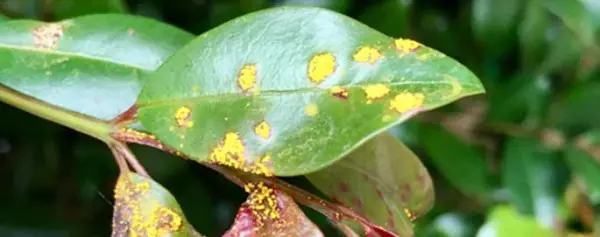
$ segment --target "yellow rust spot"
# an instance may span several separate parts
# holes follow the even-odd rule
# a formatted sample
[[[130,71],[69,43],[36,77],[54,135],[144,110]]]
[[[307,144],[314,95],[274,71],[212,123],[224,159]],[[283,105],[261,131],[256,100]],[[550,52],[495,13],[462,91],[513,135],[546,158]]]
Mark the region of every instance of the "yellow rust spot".
[[[423,105],[424,101],[424,95],[421,93],[414,93],[408,92],[404,91],[406,92],[402,92],[395,97],[390,102],[390,109],[391,109],[399,113],[403,113],[409,110],[417,108]]]
[[[329,76],[335,72],[336,66],[336,60],[333,54],[329,53],[322,53],[313,56],[309,62],[308,67],[308,71],[309,79],[313,82],[319,84]]]
[[[390,90],[391,89],[387,86],[382,84],[373,84],[375,85],[371,85],[363,87],[366,96],[367,102],[367,103],[371,103],[374,100],[382,98],[388,94],[389,94]]]
[[[252,64],[246,64],[240,71],[238,77],[238,84],[241,89],[245,92],[249,90],[255,86],[257,79],[256,80],[257,74],[257,72],[256,65]]]
[[[232,132],[228,132],[222,142],[214,148],[209,156],[209,160],[212,162],[237,169],[242,169],[247,159],[244,154],[245,147],[240,138],[239,134]]]
[[[304,111],[305,114],[312,117],[317,115],[319,112],[318,106],[315,104],[309,104],[305,106]]]
[[[166,207],[158,206],[152,213],[150,219],[149,224],[152,224],[150,228],[148,228],[148,236],[163,236],[170,233],[175,232],[180,230],[183,224],[183,220],[181,216],[172,210]]]
[[[413,40],[409,39],[398,39],[394,41],[395,48],[402,52],[402,53],[406,53],[411,52],[416,50],[423,45]]]
[[[180,106],[175,113],[175,116],[174,116],[178,126],[181,127],[186,127],[190,128],[193,127],[194,123],[193,121],[190,121],[192,113],[191,109],[185,106]]]
[[[53,50],[57,48],[58,44],[64,33],[64,25],[57,23],[50,23],[39,26],[33,30],[33,43],[34,47],[41,49]]]
[[[381,53],[377,49],[370,47],[362,47],[353,55],[353,59],[358,62],[361,62],[373,64],[379,59],[382,57]]]
[[[254,130],[256,135],[257,135],[262,138],[267,139],[270,137],[271,130],[271,126],[265,121],[263,121],[261,122],[255,126]]]
[[[249,183],[245,185],[245,190],[250,194],[246,202],[250,208],[254,215],[258,217],[260,221],[272,220],[276,220],[280,218],[280,213],[275,192],[273,189],[267,186],[262,182],[256,183]]]
[[[462,90],[462,86],[458,80],[455,78],[453,77],[449,80],[451,80],[450,85],[451,83],[451,97],[455,97],[459,95],[460,94]]]

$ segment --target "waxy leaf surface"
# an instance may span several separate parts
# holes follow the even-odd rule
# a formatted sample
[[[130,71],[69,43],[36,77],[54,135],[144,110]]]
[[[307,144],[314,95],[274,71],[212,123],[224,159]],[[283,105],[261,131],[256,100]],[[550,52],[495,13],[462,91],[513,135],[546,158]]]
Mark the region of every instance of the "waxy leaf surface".
[[[0,84],[53,105],[101,119],[112,119],[133,105],[141,88],[141,76],[146,73],[155,69],[177,49],[193,38],[191,34],[159,22],[149,19],[128,15],[104,14],[85,16],[54,23],[47,23],[29,20],[14,20],[0,24]]]
[[[410,40],[403,39],[395,40],[345,16],[324,9],[296,7],[282,7],[255,12],[233,20],[203,34],[170,57],[145,83],[137,102],[139,119],[146,129],[168,145],[199,162],[209,161],[245,169],[256,166],[267,167],[261,170],[280,176],[300,175],[321,169],[333,163],[376,134],[400,122],[411,109],[430,110],[449,103],[465,96],[482,93],[483,89],[478,79],[465,67],[441,53]]]
[[[173,196],[164,187],[152,180],[134,173],[125,173],[120,176],[115,188],[115,201],[112,228],[113,226],[112,236],[117,237],[140,236],[162,236],[185,237],[191,236],[196,237],[202,236],[188,223],[179,205]]]
[[[419,159],[403,144],[390,134],[384,133],[377,136],[341,160],[322,170],[305,175],[317,188],[336,201],[349,207],[372,222],[394,232],[400,236],[412,236],[412,225],[411,220],[426,213],[432,206],[434,198],[433,184],[427,171]]]

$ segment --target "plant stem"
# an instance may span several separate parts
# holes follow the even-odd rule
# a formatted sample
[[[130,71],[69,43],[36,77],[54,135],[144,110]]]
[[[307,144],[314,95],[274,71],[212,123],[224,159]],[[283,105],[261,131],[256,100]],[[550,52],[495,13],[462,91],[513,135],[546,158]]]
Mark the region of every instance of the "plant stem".
[[[20,109],[32,114],[57,123],[101,140],[107,143],[114,140],[110,135],[113,129],[107,122],[84,115],[69,111],[63,109],[49,104],[6,87],[0,85],[0,101],[4,102],[12,106]]]

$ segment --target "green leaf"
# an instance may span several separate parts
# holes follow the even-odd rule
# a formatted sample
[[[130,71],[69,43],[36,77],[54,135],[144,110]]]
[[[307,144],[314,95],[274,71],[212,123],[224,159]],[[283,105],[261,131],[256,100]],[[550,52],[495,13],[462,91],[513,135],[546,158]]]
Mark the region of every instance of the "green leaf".
[[[556,157],[534,138],[511,138],[506,145],[504,153],[502,172],[504,186],[508,189],[509,198],[513,205],[523,214],[535,215],[539,224],[546,227],[551,227],[554,223],[558,211],[558,207],[562,192],[567,184],[563,180],[568,180],[568,176],[564,175],[567,172],[562,172],[560,168],[565,166]]]
[[[345,12],[349,9],[351,1],[347,0],[276,0],[274,5],[285,6],[310,6],[315,7],[326,8],[340,12]]]
[[[454,60],[432,49],[405,39],[396,41],[345,16],[320,8],[282,7],[255,12],[236,19],[205,33],[177,52],[148,79],[137,101],[139,119],[145,128],[169,146],[199,162],[211,161],[248,170],[260,167],[279,176],[300,175],[321,169],[333,163],[379,132],[404,120],[417,110],[431,110],[466,96],[484,92],[480,82],[469,70]]]
[[[410,149],[391,135],[387,133],[383,133],[370,140],[341,160],[326,168],[306,175],[314,186],[331,198],[351,208],[372,222],[394,232],[400,236],[412,236],[412,220],[426,213],[433,206],[434,194],[432,181],[427,171],[416,155],[412,153]]]
[[[46,7],[51,9],[53,16],[57,19],[63,19],[92,14],[99,13],[119,13],[126,12],[127,8],[125,0],[97,0],[93,1],[85,0],[53,0],[48,3]]]
[[[477,237],[543,237],[552,236],[552,234],[549,230],[542,227],[532,218],[520,215],[515,209],[510,206],[503,206],[505,205],[493,208],[488,217],[486,224],[481,228],[477,234]]]
[[[201,236],[187,221],[179,205],[174,197],[163,187],[151,179],[132,173],[125,173],[120,176],[115,188],[115,203],[112,223],[113,227],[112,237],[139,236],[165,236],[165,235],[178,237],[197,236]]]
[[[521,75],[512,79],[508,82],[497,87],[495,93],[491,93],[491,105],[489,109],[488,120],[494,122],[517,123],[524,122],[529,126],[537,126],[541,124],[546,116],[551,92],[550,78],[546,76]]]
[[[566,151],[566,159],[569,166],[576,176],[583,180],[585,184],[587,193],[591,201],[595,204],[600,203],[600,162],[593,157],[589,154],[584,151],[577,148],[573,146],[569,146]]]
[[[28,20],[15,20],[0,24],[0,68],[3,68],[0,78],[0,83],[15,90],[57,106],[101,119],[112,119],[133,105],[141,88],[140,76],[155,69],[178,48],[191,39],[193,35],[150,19],[126,15],[104,14],[86,16],[54,23],[46,23]]]
[[[542,0],[530,0],[526,5],[523,19],[518,26],[518,34],[521,47],[523,64],[525,68],[532,70],[540,64],[548,48],[547,34],[551,26],[551,21],[550,16],[543,6]]]
[[[585,51],[582,43],[570,29],[563,25],[555,25],[552,30],[552,37],[549,38],[550,44],[549,46],[550,50],[540,66],[540,71],[544,73],[552,72],[558,69],[574,70],[579,64],[582,56]]]
[[[600,126],[600,111],[596,109],[597,107],[597,100],[600,96],[600,83],[596,81],[587,81],[589,82],[579,83],[572,87],[567,89],[562,96],[559,101],[555,102],[551,108],[551,125],[570,132],[580,132],[595,127]]]
[[[9,18],[5,16],[0,14],[0,22],[8,21],[9,19]]]
[[[584,45],[588,46],[595,43],[595,28],[591,12],[587,11],[581,0],[553,0],[551,1],[544,1],[544,5],[548,10],[559,18],[577,37]]]
[[[430,125],[421,127],[420,139],[424,142],[424,149],[434,165],[447,180],[464,194],[482,197],[486,196],[489,190],[488,181],[488,170],[485,159],[479,151],[470,145],[466,144],[457,137],[440,126],[434,125]]]
[[[476,38],[490,51],[496,53],[502,53],[510,47],[516,38],[515,32],[515,28],[519,19],[522,0],[473,0],[472,18],[473,30]]]
[[[358,16],[358,20],[377,30],[381,31],[383,33],[392,36],[398,36],[405,35],[409,27],[409,20],[410,16],[409,13],[411,1],[399,0],[386,0],[376,4],[367,8]]]

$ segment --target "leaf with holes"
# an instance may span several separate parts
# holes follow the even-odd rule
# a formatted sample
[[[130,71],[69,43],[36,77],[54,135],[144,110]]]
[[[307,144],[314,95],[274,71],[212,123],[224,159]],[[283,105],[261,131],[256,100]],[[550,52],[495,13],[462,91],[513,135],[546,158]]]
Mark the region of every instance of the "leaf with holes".
[[[481,83],[467,68],[439,52],[411,40],[403,39],[395,40],[345,16],[324,9],[295,7],[284,7],[265,10],[242,16],[203,34],[177,52],[149,77],[137,101],[139,119],[145,128],[169,146],[199,162],[212,162],[237,168],[258,174],[285,176],[299,175],[318,170],[332,164],[370,138],[405,119],[417,110],[431,110],[466,96],[484,92]]]
[[[129,15],[104,14],[85,16],[54,23],[46,23],[29,20],[14,20],[0,24],[0,68],[2,68],[0,83],[8,87],[53,105],[101,119],[112,119],[133,105],[141,88],[141,76],[155,69],[178,48],[193,38],[191,34],[153,20]]]
[[[179,205],[173,196],[164,187],[150,179],[133,173],[125,173],[120,176],[115,188],[115,201],[113,217],[113,226],[112,237],[139,236],[173,236],[184,237],[193,236],[198,237],[203,235],[196,232],[192,226],[187,221]]]
[[[384,133],[366,143],[343,159],[322,170],[306,175],[313,185],[333,199],[351,208],[372,222],[393,231],[400,236],[412,236],[412,225],[411,220],[427,212],[433,204],[434,196],[433,184],[427,171],[418,158],[403,144],[390,134]]]
[[[250,194],[246,202],[242,204],[232,226],[222,237],[232,237],[245,236],[249,237],[286,236],[295,236],[320,237],[324,236],[317,226],[313,223],[306,216],[290,196],[278,190],[270,188],[262,183],[251,183],[246,185],[246,189]]]

